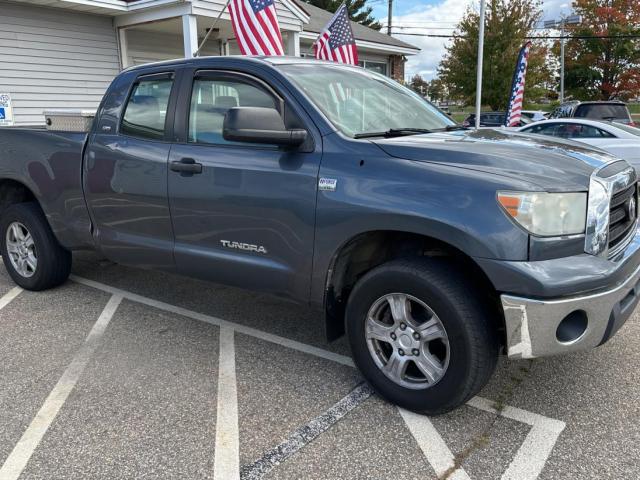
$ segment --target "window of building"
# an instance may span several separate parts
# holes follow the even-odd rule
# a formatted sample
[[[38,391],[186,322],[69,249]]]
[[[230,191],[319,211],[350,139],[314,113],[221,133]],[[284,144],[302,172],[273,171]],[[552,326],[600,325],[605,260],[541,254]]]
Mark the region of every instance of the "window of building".
[[[152,79],[139,81],[135,86],[126,106],[120,131],[122,134],[151,139],[164,139],[166,114],[173,80],[165,77],[165,79]]]
[[[360,60],[358,65],[364,68],[381,74],[386,75],[388,70],[386,62],[380,62],[365,60]]]

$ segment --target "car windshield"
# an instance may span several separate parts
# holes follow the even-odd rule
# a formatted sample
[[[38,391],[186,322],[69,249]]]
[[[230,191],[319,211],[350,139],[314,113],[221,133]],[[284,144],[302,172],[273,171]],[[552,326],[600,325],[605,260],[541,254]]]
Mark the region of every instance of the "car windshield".
[[[409,134],[448,128],[456,124],[448,116],[412,91],[387,77],[361,68],[317,63],[318,64],[296,64],[280,65],[280,70],[307,95],[312,102],[322,111],[335,127],[348,136],[355,137],[378,132],[401,131]]]
[[[626,105],[620,104],[583,104],[578,106],[575,113],[575,117],[595,119],[620,119],[629,120],[629,114]]]
[[[616,127],[614,128],[617,128],[626,132],[637,136],[640,137],[640,129],[638,128],[627,125],[620,123],[616,123],[612,125]]]

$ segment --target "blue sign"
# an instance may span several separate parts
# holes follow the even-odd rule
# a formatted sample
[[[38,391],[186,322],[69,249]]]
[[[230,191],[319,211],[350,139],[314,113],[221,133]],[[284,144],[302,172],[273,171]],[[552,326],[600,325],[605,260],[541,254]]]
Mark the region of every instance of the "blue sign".
[[[5,120],[6,118],[5,112],[5,108],[4,107],[0,107],[0,120]]]

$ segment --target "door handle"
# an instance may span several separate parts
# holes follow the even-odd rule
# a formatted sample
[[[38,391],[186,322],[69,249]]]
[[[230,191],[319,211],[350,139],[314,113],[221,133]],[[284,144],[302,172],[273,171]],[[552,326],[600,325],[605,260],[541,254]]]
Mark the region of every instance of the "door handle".
[[[187,176],[195,174],[201,174],[203,169],[202,163],[198,163],[192,158],[183,158],[178,161],[174,161],[170,162],[170,167],[171,171],[178,172],[183,176]]]

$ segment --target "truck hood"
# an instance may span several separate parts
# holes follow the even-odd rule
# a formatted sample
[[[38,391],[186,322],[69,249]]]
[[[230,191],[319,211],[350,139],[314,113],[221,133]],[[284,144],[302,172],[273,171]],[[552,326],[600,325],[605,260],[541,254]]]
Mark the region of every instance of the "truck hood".
[[[440,163],[459,166],[527,181],[547,191],[587,190],[592,172],[606,164],[619,159],[603,151],[575,142],[516,132],[503,129],[481,129],[416,135],[385,139],[373,140],[375,144],[388,154],[394,157],[410,160]]]

